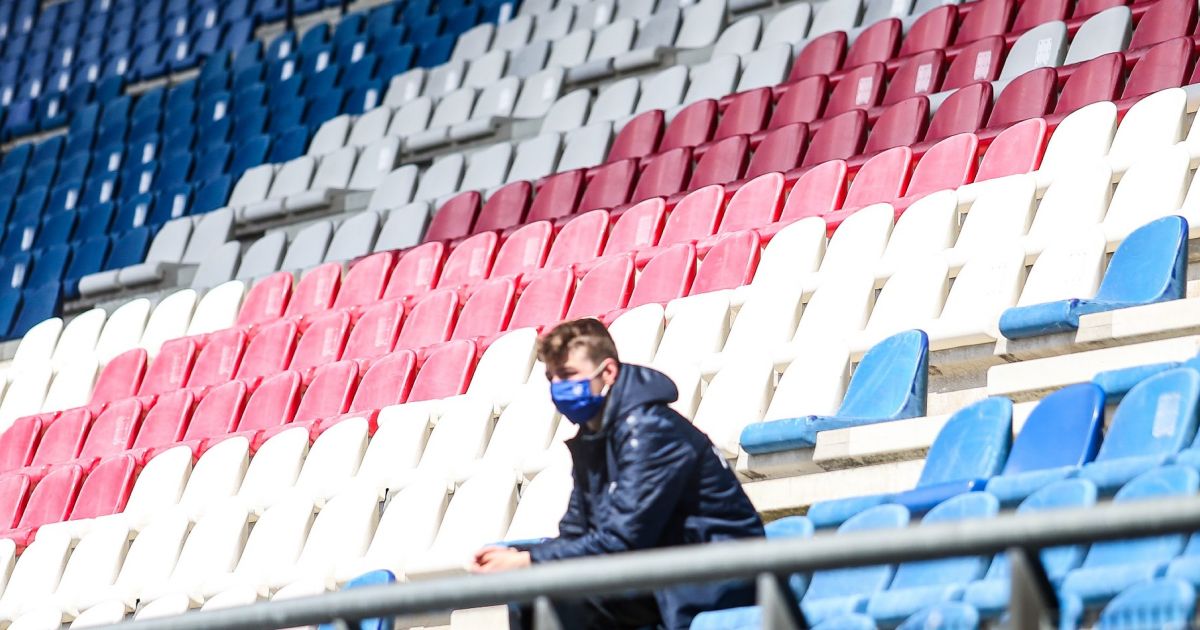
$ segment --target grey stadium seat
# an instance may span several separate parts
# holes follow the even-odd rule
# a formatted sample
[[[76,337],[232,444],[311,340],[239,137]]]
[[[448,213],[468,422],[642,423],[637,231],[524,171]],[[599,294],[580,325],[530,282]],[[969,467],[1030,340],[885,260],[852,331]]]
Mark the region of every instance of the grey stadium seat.
[[[315,267],[323,262],[333,231],[333,227],[331,221],[325,220],[312,224],[298,232],[289,245],[280,267],[284,271],[295,271]]]
[[[282,231],[268,232],[249,246],[244,253],[235,275],[235,279],[249,281],[269,274],[279,270],[287,244],[286,234]]]
[[[377,212],[384,212],[406,204],[411,200],[417,182],[418,170],[417,165],[409,164],[394,170],[383,178],[368,202],[368,209]]]
[[[1011,48],[1000,73],[999,81],[1004,83],[1031,70],[1041,67],[1056,67],[1062,65],[1065,56],[1067,31],[1065,23],[1059,21],[1045,23],[1034,28],[1021,35]]]
[[[434,161],[421,177],[415,193],[413,199],[417,201],[431,201],[436,203],[439,199],[457,192],[462,176],[465,161],[461,152],[449,155],[443,156]]]
[[[514,158],[508,175],[507,182],[511,182],[519,180],[537,180],[556,171],[561,153],[561,134],[554,132],[542,134],[522,141],[516,146]]]
[[[1082,24],[1072,40],[1065,59],[1064,64],[1068,65],[1083,62],[1110,53],[1123,51],[1128,48],[1132,33],[1132,17],[1130,8],[1126,6],[1116,6],[1108,9],[1089,18]]]
[[[408,248],[419,244],[427,228],[431,216],[429,203],[417,202],[392,210],[387,213],[385,222],[376,241],[374,251],[377,252]]]
[[[354,259],[371,253],[379,231],[380,219],[377,213],[370,211],[364,211],[345,220],[339,225],[330,242],[323,262],[340,262]]]

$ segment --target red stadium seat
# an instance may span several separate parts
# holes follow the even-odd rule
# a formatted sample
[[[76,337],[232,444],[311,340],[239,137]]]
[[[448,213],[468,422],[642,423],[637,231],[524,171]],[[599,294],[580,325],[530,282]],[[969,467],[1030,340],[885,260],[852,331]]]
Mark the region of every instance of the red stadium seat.
[[[246,334],[239,330],[230,329],[211,334],[197,356],[187,381],[187,388],[201,389],[221,384],[233,378],[239,367],[247,342]]]
[[[994,36],[975,41],[963,48],[950,64],[942,81],[941,90],[957,89],[978,81],[992,81],[998,78],[1005,52],[1004,37]]]
[[[290,318],[299,318],[309,315],[323,312],[331,308],[340,287],[342,268],[340,263],[327,263],[307,271],[296,286],[284,315]]]
[[[1193,61],[1192,39],[1181,37],[1158,44],[1148,50],[1137,62],[1129,74],[1122,93],[1122,98],[1132,98],[1147,95],[1164,89],[1183,86],[1188,78],[1188,69]]]
[[[553,234],[553,226],[546,220],[525,225],[510,234],[497,253],[491,272],[490,277],[497,278],[516,275],[542,268],[548,253]]]
[[[724,189],[719,186],[710,186],[693,191],[678,202],[668,217],[658,243],[660,248],[666,248],[676,244],[692,243],[710,236],[715,232],[721,220],[724,202]],[[639,255],[639,261],[646,260],[657,252],[643,250]]]
[[[289,320],[285,320],[264,327],[249,341],[237,370],[236,378],[249,381],[272,375],[283,370],[289,365],[296,345],[297,327],[295,323]]]
[[[343,358],[357,360],[371,360],[387,355],[393,350],[404,319],[404,308],[402,302],[393,300],[379,303],[367,308],[356,321],[347,340],[343,353]]]
[[[1066,20],[1071,4],[1069,0],[1025,0],[1018,9],[1016,17],[1012,25],[1012,32],[1022,32],[1047,22]]]
[[[898,49],[902,28],[900,20],[895,18],[888,18],[875,23],[862,31],[851,45],[843,62],[843,68],[852,69],[868,63],[885,62],[895,57]]]
[[[806,124],[798,123],[771,130],[765,135],[754,152],[744,174],[744,178],[753,178],[769,172],[786,172],[799,166],[807,144],[808,130]]]
[[[460,311],[451,340],[487,338],[505,329],[512,311],[516,290],[516,284],[512,278],[502,278],[481,283],[476,290],[464,304]]]
[[[718,106],[716,101],[712,99],[704,99],[690,104],[679,111],[671,121],[667,127],[657,151],[664,152],[683,147],[694,147],[709,141],[715,131]]]
[[[713,135],[713,139],[717,141],[733,136],[748,134],[764,129],[768,120],[772,99],[771,88],[760,88],[738,93],[733,95],[724,111]]]
[[[197,342],[191,338],[178,338],[163,343],[158,354],[143,379],[137,395],[145,397],[167,393],[184,387],[187,382],[198,354]]]
[[[582,278],[576,290],[565,319],[577,319],[583,317],[594,317],[625,306],[632,290],[635,267],[632,256],[617,256],[608,258],[588,271]]]
[[[971,10],[962,21],[954,40],[955,44],[966,44],[985,37],[1004,34],[1009,30],[1009,26],[1013,19],[1014,2],[1010,0],[980,0],[971,4]]]
[[[1057,76],[1052,68],[1038,68],[1016,77],[1002,90],[996,100],[988,121],[988,127],[1007,127],[1017,122],[1046,115],[1051,110],[1057,90],[1056,84]]]
[[[402,350],[386,356],[377,361],[362,375],[349,408],[349,413],[369,414],[373,417],[375,412],[386,407],[405,402],[412,387],[416,373],[416,356],[412,351]]]
[[[630,199],[633,203],[654,197],[665,197],[679,192],[684,189],[691,174],[691,148],[677,148],[654,156],[646,160],[637,184]]]
[[[448,340],[455,324],[459,305],[458,293],[450,288],[429,293],[415,305],[407,318],[398,338],[396,347],[402,349],[417,349]]]
[[[1047,124],[1043,118],[1034,118],[1015,124],[997,135],[987,149],[979,166],[975,181],[979,181],[1030,172],[1038,168],[1045,149],[1047,138]]]
[[[929,120],[929,102],[926,96],[916,96],[886,108],[881,114],[869,135],[864,149],[865,153],[875,153],[891,148],[916,144],[924,134]]]
[[[1188,0],[1159,0],[1149,4],[1133,32],[1128,49],[1133,50],[1158,44],[1179,37],[1192,35],[1197,23],[1197,4]]]
[[[497,247],[498,237],[494,232],[483,232],[475,235],[461,242],[453,249],[443,265],[441,274],[437,284],[438,288],[466,286],[488,277],[493,263]]]
[[[92,413],[83,407],[63,412],[44,429],[38,448],[29,466],[21,471],[31,476],[35,481],[48,472],[48,467],[73,461],[78,458],[85,442],[93,419]]]
[[[637,160],[628,159],[610,163],[597,167],[592,174],[577,208],[580,212],[598,209],[609,209],[627,202],[633,189],[637,173]]]
[[[110,404],[92,423],[76,462],[84,466],[85,470],[93,468],[99,460],[132,448],[143,421],[143,405],[138,399],[124,399]]]
[[[843,206],[848,209],[855,209],[882,202],[890,202],[904,194],[912,168],[912,150],[908,147],[896,147],[880,153],[869,160],[861,167],[851,183]]]
[[[911,26],[902,41],[898,56],[902,58],[918,53],[946,48],[950,43],[958,16],[958,7],[951,5],[944,5],[928,11],[921,15]]]
[[[460,340],[441,345],[432,351],[421,366],[410,392],[407,402],[417,402],[461,395],[465,392],[473,374],[476,361],[476,345],[470,341]]]
[[[0,474],[9,472],[30,465],[36,452],[44,428],[53,416],[45,417],[36,415],[17,418],[0,436]],[[9,528],[12,524],[6,524],[0,517],[0,528]]]
[[[32,491],[29,497],[16,528],[0,534],[0,537],[10,538],[20,547],[27,546],[32,540],[37,529],[44,525],[67,520],[76,501],[85,474],[80,466],[66,465],[54,469],[42,479]]]
[[[1112,53],[1092,59],[1079,65],[1066,81],[1061,90],[1054,113],[1059,114],[1069,114],[1087,105],[1101,101],[1110,101],[1116,98],[1120,90],[1123,79],[1124,57],[1119,53]]]
[[[556,174],[546,178],[538,189],[526,218],[527,223],[542,220],[551,220],[574,213],[580,199],[580,195],[583,189],[585,174],[584,170],[575,170]]]
[[[154,405],[146,414],[131,450],[144,465],[148,451],[157,447],[168,446],[183,440],[191,419],[196,400],[195,396],[191,391],[179,390],[159,396]]]
[[[760,259],[761,249],[759,236],[752,230],[725,234],[719,237],[705,256],[700,265],[690,289],[689,296],[715,291],[732,289],[748,284],[752,281]]]
[[[961,133],[972,133],[982,128],[991,110],[992,100],[992,85],[986,82],[978,82],[956,90],[945,99],[934,114],[925,135],[925,140],[934,141]]]
[[[221,437],[233,432],[241,417],[247,394],[247,387],[243,381],[229,381],[210,390],[197,404],[181,443],[190,447],[195,455],[199,455],[201,443],[211,438]],[[172,446],[165,445],[147,452],[146,460],[151,458]]]
[[[0,531],[8,531],[16,527],[26,507],[32,485],[28,477],[17,474],[0,476]]]
[[[508,328],[512,330],[529,327],[538,328],[561,321],[564,317],[572,297],[575,285],[575,278],[570,269],[561,268],[547,270],[536,275],[523,290],[514,307]]]
[[[602,251],[607,235],[610,219],[608,211],[597,210],[577,216],[565,224],[556,237],[545,260],[545,268],[567,267],[594,259]]]
[[[829,90],[829,83],[827,78],[823,75],[806,78],[787,87],[786,91],[779,97],[768,125],[771,130],[796,123],[809,123],[820,118]]]
[[[490,231],[504,229],[522,223],[530,206],[532,195],[532,185],[526,181],[518,181],[506,185],[492,193],[483,207],[474,226],[476,232]]]
[[[304,374],[318,366],[337,361],[341,358],[351,326],[350,315],[344,311],[333,311],[312,318],[295,346],[288,369]]]
[[[205,449],[234,435],[244,437],[250,441],[252,450],[256,450],[263,440],[263,432],[290,423],[294,417],[298,403],[302,380],[299,373],[289,370],[264,379],[247,401],[235,431],[231,434],[211,436],[201,448]]]
[[[788,77],[788,82],[794,82],[807,77],[818,75],[828,75],[840,69],[846,53],[847,41],[847,34],[842,31],[833,31],[810,40],[798,54],[795,59]]]
[[[69,520],[89,519],[118,513],[124,510],[136,480],[139,468],[134,456],[127,454],[122,454],[104,460],[94,467],[80,486],[78,494],[70,513]]]
[[[731,136],[709,145],[703,156],[697,162],[687,186],[688,189],[695,189],[714,184],[722,184],[740,179],[745,171],[749,156],[749,139],[745,136]]]
[[[473,190],[459,194],[444,202],[433,216],[428,227],[424,238],[425,242],[457,239],[470,235],[476,218],[479,213],[481,204],[481,195]]]
[[[829,214],[844,204],[847,188],[847,164],[839,160],[824,163],[802,174],[793,187],[785,203],[778,223],[760,230],[760,234],[773,236],[779,229],[791,223],[804,218]]]
[[[90,402],[91,406],[102,406],[112,401],[134,396],[138,392],[147,368],[147,354],[144,349],[135,348],[113,358],[104,367],[94,385]]]
[[[833,89],[829,96],[823,115],[826,118],[857,109],[868,109],[878,104],[885,84],[884,73],[885,69],[883,63],[871,63],[856,68],[846,73]]]
[[[696,252],[694,245],[682,243],[664,249],[648,261],[639,276],[625,308],[631,309],[649,303],[666,303],[673,299],[687,295],[695,276]]]
[[[384,300],[402,299],[422,294],[432,288],[439,279],[445,257],[445,245],[439,242],[422,245],[409,250],[402,255],[393,270],[383,297]]]
[[[657,198],[652,198],[634,205],[619,217],[613,226],[603,250],[603,257],[626,253],[653,246],[657,243],[662,231],[666,216],[664,200]]]
[[[722,220],[717,230],[718,235],[752,229],[775,222],[778,218],[784,201],[783,195],[784,177],[779,173],[768,173],[746,183],[735,192],[726,206]]]
[[[319,366],[295,411],[292,424],[308,424],[321,419],[337,416],[348,412],[358,379],[359,367],[354,361],[341,361]]]
[[[663,135],[664,123],[664,114],[662,110],[651,110],[638,115],[627,122],[613,140],[608,153],[606,161],[610,162],[633,158],[639,158],[654,153],[657,149]]]
[[[1108,9],[1119,6],[1125,6],[1130,3],[1126,0],[1077,0],[1073,11],[1071,17],[1076,19],[1089,17]]]
[[[973,134],[967,133],[949,137],[941,141],[925,152],[914,169],[905,193],[905,198],[914,199],[942,190],[952,190],[973,180],[978,162],[978,138]]]
[[[827,120],[813,135],[800,167],[814,166],[827,161],[848,158],[859,153],[865,142],[867,115],[864,110],[853,110]]]
[[[939,49],[920,53],[904,59],[894,74],[882,101],[882,105],[889,106],[915,96],[936,92],[941,80],[944,63],[944,53]]]
[[[394,252],[380,252],[366,257],[354,263],[343,279],[333,306],[339,309],[373,304],[382,296],[392,272],[396,258]]]
[[[244,299],[235,325],[242,327],[261,324],[273,321],[283,316],[292,295],[293,283],[292,273],[287,272],[278,272],[256,283],[247,293]]]

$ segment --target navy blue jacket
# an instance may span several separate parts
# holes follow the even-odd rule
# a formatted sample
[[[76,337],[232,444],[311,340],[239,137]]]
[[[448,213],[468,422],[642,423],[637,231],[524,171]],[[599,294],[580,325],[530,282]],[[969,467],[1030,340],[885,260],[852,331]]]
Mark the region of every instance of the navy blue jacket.
[[[706,435],[667,405],[679,397],[675,384],[659,371],[622,363],[617,380],[609,394],[600,431],[591,433],[581,430],[580,435],[566,443],[573,456],[574,487],[566,513],[560,523],[558,537],[529,548],[534,563],[567,558],[763,536],[763,523],[731,470]],[[710,585],[682,585],[655,593],[666,628],[685,629],[698,612],[754,604],[753,588],[746,582],[727,582]]]

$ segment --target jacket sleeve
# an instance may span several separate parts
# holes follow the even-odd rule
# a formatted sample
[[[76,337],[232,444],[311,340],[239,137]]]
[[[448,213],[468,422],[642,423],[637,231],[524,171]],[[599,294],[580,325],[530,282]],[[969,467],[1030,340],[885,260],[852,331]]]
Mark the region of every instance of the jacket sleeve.
[[[627,428],[616,446],[618,471],[610,499],[607,517],[581,536],[573,538],[559,538],[531,548],[531,560],[535,562],[650,548],[656,545],[684,490],[692,476],[691,471],[694,467],[695,455],[686,442],[677,438],[669,428],[650,421]]]

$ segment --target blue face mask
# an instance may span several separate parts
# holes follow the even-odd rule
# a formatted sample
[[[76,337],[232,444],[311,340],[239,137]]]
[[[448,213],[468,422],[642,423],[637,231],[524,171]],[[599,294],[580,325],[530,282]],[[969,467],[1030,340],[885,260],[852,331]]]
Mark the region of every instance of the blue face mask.
[[[585,424],[599,414],[606,400],[606,391],[599,394],[593,394],[590,385],[592,380],[604,367],[600,367],[592,376],[578,379],[557,381],[550,383],[551,397],[555,406],[562,415],[572,422],[581,425]]]

